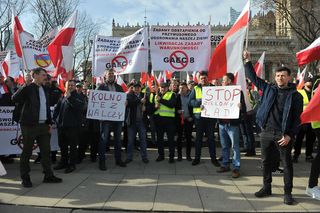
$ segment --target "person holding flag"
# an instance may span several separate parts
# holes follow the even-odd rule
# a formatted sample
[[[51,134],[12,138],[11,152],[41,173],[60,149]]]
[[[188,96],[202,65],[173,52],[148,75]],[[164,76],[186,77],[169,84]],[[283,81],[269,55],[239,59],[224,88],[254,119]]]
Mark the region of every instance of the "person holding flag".
[[[293,167],[291,155],[291,151],[296,133],[300,124],[300,114],[302,113],[303,105],[303,100],[301,95],[297,92],[295,84],[289,83],[291,71],[288,67],[280,67],[275,72],[275,84],[271,84],[267,83],[256,75],[254,68],[250,60],[250,53],[244,50],[243,57],[245,61],[245,67],[246,75],[258,89],[262,90],[261,104],[256,116],[257,124],[263,129],[260,135],[261,145],[263,178],[263,186],[259,191],[255,193],[255,196],[261,198],[271,195],[272,171],[276,164],[274,155],[279,149],[284,168],[284,203],[288,205],[292,205],[294,201],[292,197],[293,179]]]

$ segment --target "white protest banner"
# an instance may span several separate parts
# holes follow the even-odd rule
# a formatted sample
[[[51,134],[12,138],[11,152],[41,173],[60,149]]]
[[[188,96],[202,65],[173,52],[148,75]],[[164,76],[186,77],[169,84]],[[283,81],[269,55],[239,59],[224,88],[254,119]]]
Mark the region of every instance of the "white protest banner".
[[[210,26],[201,25],[199,26],[152,26],[150,32],[150,46],[152,66],[153,70],[188,71],[197,71],[208,70],[208,65],[210,60],[211,52],[210,38],[211,34],[210,30]]]
[[[106,68],[113,68],[118,74],[139,73],[143,72],[147,72],[148,66],[148,43],[147,28],[142,28],[130,36],[122,38],[118,37],[113,37],[97,35],[94,42],[93,53],[93,77],[102,77]]]
[[[235,119],[239,118],[239,109],[240,111],[239,105],[241,98],[241,88],[240,84],[235,86],[222,86],[202,87],[202,104],[204,108],[201,112],[201,117],[217,118],[222,119]]]
[[[47,48],[49,44],[55,37],[57,33],[57,29],[55,28],[40,39],[37,42],[31,34],[25,31],[21,32],[20,37],[21,45],[23,54],[23,58],[26,67],[25,68],[30,70],[35,68],[40,67],[50,72],[49,74],[55,70],[54,66],[52,62],[48,53]]]
[[[17,124],[16,122],[12,123],[12,114],[14,107],[10,106],[2,106],[4,107],[0,107],[0,139],[1,137],[0,146],[0,155],[17,154],[21,154],[23,145],[22,141],[22,137],[20,128]],[[58,143],[57,130],[55,125],[52,126],[51,137],[51,150],[58,150],[59,148]],[[36,143],[33,147],[33,152],[39,152],[39,149]]]
[[[104,120],[111,121],[124,121],[125,115],[125,111],[126,93],[117,92],[113,92],[98,90],[90,90],[89,97],[87,113],[87,118],[90,119]]]

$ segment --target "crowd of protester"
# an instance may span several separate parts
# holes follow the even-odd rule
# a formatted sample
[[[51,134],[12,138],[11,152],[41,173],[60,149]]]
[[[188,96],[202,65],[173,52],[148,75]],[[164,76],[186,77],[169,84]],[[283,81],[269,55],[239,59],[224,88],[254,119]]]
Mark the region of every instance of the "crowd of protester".
[[[293,163],[297,163],[300,156],[303,139],[306,135],[306,151],[305,160],[313,163],[306,193],[315,198],[320,199],[320,190],[318,186],[319,167],[319,147],[316,140],[320,136],[318,123],[300,125],[299,116],[310,100],[315,87],[315,79],[307,78],[303,90],[296,90],[295,84],[289,83],[291,70],[283,66],[276,70],[275,79],[276,83],[272,84],[258,78],[253,71],[249,53],[244,53],[246,61],[247,90],[241,92],[239,119],[218,119],[201,117],[202,106],[202,86],[229,86],[235,84],[235,76],[228,72],[222,79],[209,82],[207,72],[201,72],[198,77],[199,82],[189,81],[182,81],[172,78],[169,82],[153,83],[151,87],[141,84],[133,78],[127,85],[126,115],[124,121],[101,121],[86,118],[86,114],[90,89],[120,92],[124,92],[122,87],[115,82],[115,73],[111,68],[105,71],[104,81],[99,85],[92,86],[86,81],[67,80],[63,91],[58,87],[58,83],[41,68],[35,69],[29,74],[25,76],[25,85],[18,87],[10,76],[5,81],[1,76],[0,85],[4,85],[8,88],[8,92],[0,95],[0,106],[15,106],[14,119],[20,122],[24,145],[20,160],[20,170],[23,187],[32,187],[29,162],[32,154],[32,148],[34,141],[38,143],[40,150],[34,162],[42,164],[45,176],[43,182],[52,183],[59,183],[63,180],[53,175],[53,170],[62,170],[66,173],[70,173],[76,170],[76,165],[82,162],[87,156],[87,151],[92,162],[98,161],[98,169],[107,170],[105,154],[113,144],[115,164],[121,167],[125,167],[133,161],[133,152],[136,148],[140,153],[141,161],[147,165],[151,159],[159,162],[165,160],[165,145],[169,150],[168,163],[172,164],[176,161],[188,160],[192,166],[200,165],[201,161],[201,151],[204,144],[208,145],[211,162],[216,168],[219,173],[230,172],[232,178],[240,177],[241,157],[241,151],[246,157],[256,156],[256,142],[255,137],[260,134],[260,139],[262,158],[263,188],[255,193],[256,197],[263,197],[271,195],[272,172],[279,171],[284,173],[284,203],[289,204],[293,203],[292,195]],[[53,122],[57,125],[58,139],[61,157],[57,158],[57,151],[50,151],[50,129]],[[155,160],[148,157],[148,147],[155,147],[158,151],[158,156]],[[15,155],[1,156],[2,163],[11,163]],[[246,94],[249,98],[251,104],[248,111],[244,98]],[[221,153],[217,153],[216,145],[221,145]],[[55,107],[51,118],[50,107]],[[278,169],[281,160],[283,170]],[[52,171],[51,163],[55,164]],[[312,156],[316,151],[316,158]],[[255,90],[252,83],[258,88]],[[124,153],[122,147],[126,148]]]

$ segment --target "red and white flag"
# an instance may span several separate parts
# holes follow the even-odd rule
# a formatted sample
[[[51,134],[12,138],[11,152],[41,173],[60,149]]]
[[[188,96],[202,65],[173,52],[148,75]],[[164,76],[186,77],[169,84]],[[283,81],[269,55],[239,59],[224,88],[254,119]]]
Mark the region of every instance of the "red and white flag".
[[[127,92],[128,90],[127,86],[123,80],[120,75],[117,75],[116,82],[118,84],[121,86],[124,92]]]
[[[19,19],[15,12],[15,10],[12,10],[12,20],[13,36],[14,44],[16,51],[17,54],[21,59],[22,55],[22,50],[20,40],[20,34],[24,31]]]
[[[318,88],[317,88],[314,94],[314,95],[300,116],[301,122],[301,124],[306,123],[315,122],[319,122],[320,120],[320,109],[319,105],[320,95],[320,89]]]
[[[141,84],[145,84],[146,80],[147,82],[148,77],[148,73],[146,72],[141,72],[140,82]]]
[[[9,93],[9,90],[6,84],[4,83],[0,85],[0,93],[3,94]]]
[[[307,64],[311,62],[316,60],[320,60],[320,36],[319,38],[315,40],[312,44],[305,49],[302,50],[297,53],[296,52],[296,56],[298,63],[298,65],[301,66],[305,64]]]
[[[194,71],[192,75],[193,77],[193,81],[196,83],[200,82],[198,80],[197,74],[199,73],[196,71]]]
[[[264,65],[265,53],[266,52],[263,52],[261,56],[255,65],[254,68],[255,71],[257,76],[262,79],[266,78],[265,77]],[[256,86],[255,88],[253,84],[252,86],[252,89],[256,88]]]
[[[165,72],[166,79],[169,80],[172,78],[173,72],[171,72],[168,70],[163,71]]]
[[[208,76],[209,80],[217,79],[223,77],[227,72],[234,73],[243,69],[242,52],[243,54],[243,45],[246,33],[247,28],[249,24],[250,16],[250,1],[248,1],[245,7],[235,23],[232,27],[226,34],[223,39],[218,45],[214,51],[211,59],[208,71]]]
[[[1,64],[2,72],[4,77],[8,77],[9,76],[15,78],[16,78],[19,76],[20,72],[20,65],[19,60],[15,52],[13,52],[10,50],[9,50],[4,60]]]
[[[52,76],[56,76],[64,71],[68,72],[72,70],[73,64],[73,60],[74,44],[76,27],[77,11],[75,11],[68,20],[53,40],[48,46],[48,51],[51,59],[56,69],[54,74]]]
[[[298,77],[297,75],[297,79],[299,80],[299,84],[297,86],[298,91],[299,90],[303,88],[305,82],[304,81],[306,73],[307,67],[307,65]]]
[[[264,79],[265,77],[264,64],[265,56],[265,52],[263,52],[261,56],[257,62],[254,67],[256,74],[259,78]]]
[[[23,71],[20,71],[19,76],[15,78],[15,83],[16,81],[18,85],[23,85],[27,82],[25,80]]]
[[[63,83],[65,83],[60,73],[57,78],[58,87],[59,87],[64,94],[65,91],[65,84]]]

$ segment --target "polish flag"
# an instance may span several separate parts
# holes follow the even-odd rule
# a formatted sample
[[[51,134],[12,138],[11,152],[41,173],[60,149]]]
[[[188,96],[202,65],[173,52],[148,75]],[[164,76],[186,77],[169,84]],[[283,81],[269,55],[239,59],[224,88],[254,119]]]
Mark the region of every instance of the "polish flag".
[[[196,83],[200,82],[198,80],[197,73],[199,72],[195,71],[194,71],[192,75],[193,77],[193,81]]]
[[[145,84],[146,80],[147,82],[148,77],[148,73],[146,72],[141,72],[141,75],[140,80],[141,84]]]
[[[297,86],[297,90],[301,90],[303,87],[305,82],[304,81],[305,76],[307,68],[307,65],[298,77],[297,79],[299,80],[299,84]]]
[[[24,30],[17,15],[16,16],[15,10],[12,10],[12,19],[13,27],[12,25],[13,31],[13,36],[14,44],[16,51],[18,57],[22,58],[22,50],[20,40],[20,34],[25,31]]]
[[[255,65],[254,68],[255,71],[257,76],[262,79],[263,79],[265,78],[264,63],[265,56],[265,52],[263,52],[261,56]],[[252,89],[256,88],[252,83]]]
[[[65,88],[64,81],[60,73],[57,78],[58,86],[64,94],[65,91]]]
[[[301,124],[306,123],[315,122],[320,121],[320,109],[319,105],[320,95],[320,89],[317,89],[314,95],[306,107],[303,111],[300,117],[301,119]]]
[[[5,78],[9,76],[9,72],[11,65],[10,67],[11,62],[10,57],[11,59],[11,51],[9,50],[4,60],[1,65],[2,66],[3,74],[3,75]]]
[[[188,72],[186,72],[187,76],[186,74],[186,83],[190,82],[189,81],[193,80],[192,77],[193,76],[190,76]]]
[[[147,85],[151,90],[152,86],[152,85],[154,78],[153,79],[150,77],[148,77],[147,84]]]
[[[7,85],[4,83],[0,85],[0,93],[3,94],[9,93],[9,91]]]
[[[4,60],[1,64],[1,66],[4,77],[8,77],[9,76],[15,78],[16,78],[19,76],[20,72],[20,62],[15,52],[10,50],[9,50]]]
[[[318,60],[320,59],[320,36],[319,38],[315,40],[312,44],[305,49],[300,51],[297,54],[296,52],[296,56],[298,63],[298,65],[301,66],[305,64],[307,64],[313,61]]]
[[[170,80],[172,78],[173,72],[171,72],[167,70],[165,70],[165,73],[166,79]]]
[[[116,83],[120,85],[125,93],[126,91],[127,93],[128,89],[127,86],[123,80],[120,75],[118,75],[116,81]]]
[[[73,61],[74,43],[76,27],[77,11],[75,11],[56,36],[53,40],[48,46],[48,51],[53,64],[56,68],[55,72],[52,76],[56,76],[64,71],[68,72],[72,69],[73,65]]]
[[[227,72],[234,73],[243,69],[242,52],[243,54],[243,45],[246,34],[246,31],[249,24],[250,16],[250,1],[248,1],[242,12],[235,23],[232,27],[226,34],[223,39],[218,45],[214,51],[211,59],[208,71],[208,76],[209,80],[217,79],[223,77]]]
[[[264,79],[265,77],[264,64],[265,56],[265,52],[263,52],[257,63],[256,63],[254,67],[256,74],[259,78]]]
[[[158,77],[157,80],[158,84],[162,83],[163,81],[164,83],[164,77],[162,73],[163,72],[160,72]]]
[[[18,77],[16,79],[15,77],[15,81],[18,83],[16,84],[23,85],[26,83],[24,77],[23,71],[18,72],[20,73]]]

